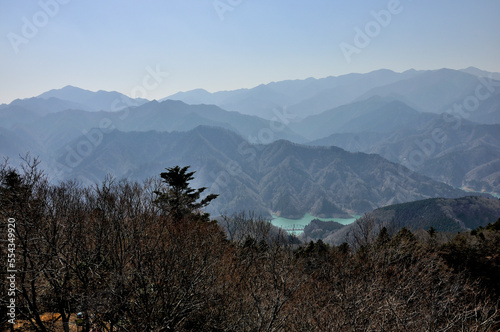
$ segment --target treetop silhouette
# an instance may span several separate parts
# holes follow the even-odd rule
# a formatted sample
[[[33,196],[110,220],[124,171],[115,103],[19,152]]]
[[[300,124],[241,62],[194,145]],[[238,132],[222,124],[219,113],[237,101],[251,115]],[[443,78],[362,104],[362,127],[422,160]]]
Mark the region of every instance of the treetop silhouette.
[[[162,210],[165,213],[172,217],[173,221],[177,222],[181,221],[184,217],[189,216],[198,215],[204,221],[208,221],[208,214],[199,211],[206,206],[219,195],[215,194],[210,194],[200,200],[200,195],[208,188],[204,187],[196,189],[191,188],[189,182],[194,179],[193,175],[197,172],[188,172],[189,166],[182,167],[176,166],[174,167],[166,168],[167,172],[163,172],[159,175],[168,186],[165,192],[155,191],[157,197],[155,202]]]

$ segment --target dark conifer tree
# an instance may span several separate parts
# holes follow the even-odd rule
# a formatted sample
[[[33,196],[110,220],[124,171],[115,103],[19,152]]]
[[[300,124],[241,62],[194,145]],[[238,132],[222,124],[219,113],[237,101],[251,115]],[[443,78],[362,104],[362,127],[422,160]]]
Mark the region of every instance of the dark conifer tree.
[[[194,172],[188,172],[189,166],[182,167],[176,166],[170,168],[166,168],[167,172],[160,173],[160,176],[167,185],[167,190],[164,192],[155,191],[155,194],[158,196],[155,202],[161,208],[163,212],[169,215],[176,222],[181,221],[184,217],[189,216],[196,215],[204,221],[208,221],[208,214],[199,211],[206,206],[219,195],[215,194],[210,194],[200,200],[200,195],[208,188],[204,187],[196,189],[190,187],[189,182],[194,179]]]

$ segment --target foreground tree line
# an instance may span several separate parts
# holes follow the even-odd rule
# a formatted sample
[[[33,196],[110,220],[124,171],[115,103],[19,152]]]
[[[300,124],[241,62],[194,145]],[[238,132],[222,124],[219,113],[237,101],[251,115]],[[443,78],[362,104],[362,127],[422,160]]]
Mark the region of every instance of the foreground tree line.
[[[7,261],[6,220],[15,218],[16,268],[16,319],[29,322],[24,330],[43,331],[58,330],[55,323],[41,320],[41,316],[48,312],[56,313],[65,331],[70,329],[70,315],[82,311],[90,317],[81,329],[97,328],[101,331],[399,331],[497,331],[500,327],[499,297],[500,263],[500,223],[447,239],[432,231],[414,234],[405,228],[391,232],[383,227],[374,238],[372,220],[362,220],[352,242],[330,247],[321,241],[299,245],[288,236],[274,231],[268,222],[244,213],[220,218],[219,222],[212,221],[202,210],[216,195],[201,197],[205,188],[193,189],[188,186],[194,173],[178,167],[168,169],[160,178],[139,183],[109,179],[92,187],[82,187],[71,181],[53,185],[48,182],[33,161],[24,165],[21,171],[5,165],[0,169],[0,212],[2,220],[2,264]],[[1,287],[1,322],[5,331],[15,327],[7,322],[8,287]]]

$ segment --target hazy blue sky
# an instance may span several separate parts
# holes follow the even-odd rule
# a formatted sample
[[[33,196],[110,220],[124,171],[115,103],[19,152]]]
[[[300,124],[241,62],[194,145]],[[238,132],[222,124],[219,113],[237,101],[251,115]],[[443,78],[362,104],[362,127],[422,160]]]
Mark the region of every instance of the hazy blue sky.
[[[500,1],[494,0],[420,0],[382,1],[338,0],[143,0],[52,0],[30,1],[0,0],[0,104],[14,99],[34,96],[51,89],[71,85],[91,90],[115,90],[130,95],[138,91],[146,91],[148,99],[159,99],[179,91],[202,88],[212,91],[235,89],[286,79],[317,78],[354,72],[367,72],[382,68],[395,70],[448,68],[459,69],[471,66],[490,71],[500,72]],[[361,37],[355,40],[357,28],[363,31],[368,28],[369,42]],[[156,70],[162,71],[156,83],[148,72]],[[372,12],[392,13],[380,16],[378,24]],[[349,58],[344,55],[341,46],[351,51]]]

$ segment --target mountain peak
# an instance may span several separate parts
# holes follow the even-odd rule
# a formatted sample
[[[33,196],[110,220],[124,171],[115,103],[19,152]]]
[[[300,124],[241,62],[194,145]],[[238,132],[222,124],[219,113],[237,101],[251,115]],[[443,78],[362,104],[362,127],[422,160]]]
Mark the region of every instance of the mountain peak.
[[[500,80],[500,73],[489,72],[484,70],[482,70],[476,67],[471,66],[464,69],[461,69],[460,71],[465,73],[473,75],[479,77],[490,77],[497,80]]]
[[[80,88],[71,85],[67,85],[62,88],[50,90],[37,96],[39,98],[47,99],[51,97],[55,97],[59,99],[67,100],[72,101],[77,101],[74,99],[78,99],[78,102],[81,102],[83,98],[87,98],[91,96],[94,92]]]
[[[38,98],[45,99],[56,98],[60,100],[70,102],[75,104],[82,105],[81,109],[85,109],[91,111],[117,111],[132,106],[137,106],[143,104],[149,100],[139,98],[133,99],[118,92],[112,91],[99,90],[96,92],[69,85],[67,85],[59,89],[53,89],[37,96]]]

